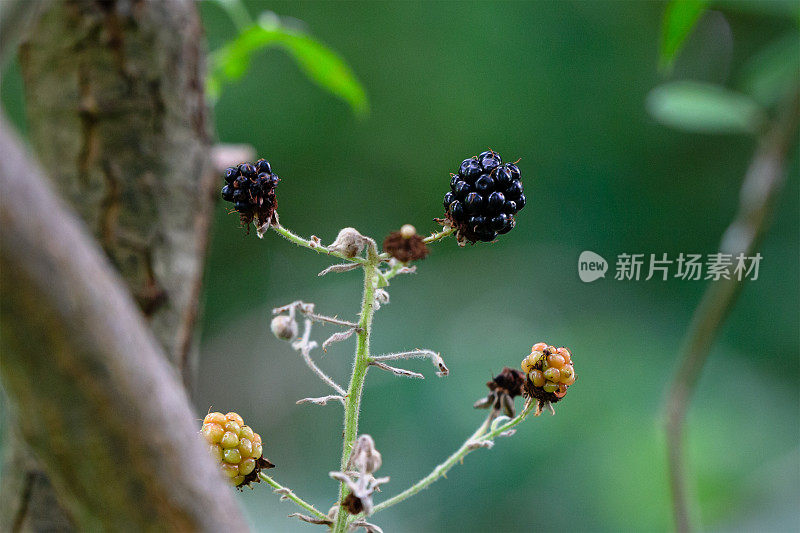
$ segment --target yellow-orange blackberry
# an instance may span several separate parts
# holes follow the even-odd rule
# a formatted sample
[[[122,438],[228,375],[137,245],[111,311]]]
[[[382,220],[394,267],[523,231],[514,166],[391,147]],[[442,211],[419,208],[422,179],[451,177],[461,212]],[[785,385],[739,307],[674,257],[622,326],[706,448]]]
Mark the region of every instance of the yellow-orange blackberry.
[[[561,400],[566,394],[568,387],[575,382],[576,376],[570,350],[564,347],[558,348],[541,342],[534,345],[530,354],[521,363],[522,370],[527,376],[524,386],[525,395],[535,398],[541,402],[555,403]]]
[[[226,414],[211,412],[204,418],[201,432],[209,446],[210,452],[219,463],[224,474],[234,486],[241,487],[254,481],[259,482],[258,474],[261,469],[275,467],[263,455],[262,440],[259,434],[254,432],[249,426],[245,425],[241,416],[233,411]]]

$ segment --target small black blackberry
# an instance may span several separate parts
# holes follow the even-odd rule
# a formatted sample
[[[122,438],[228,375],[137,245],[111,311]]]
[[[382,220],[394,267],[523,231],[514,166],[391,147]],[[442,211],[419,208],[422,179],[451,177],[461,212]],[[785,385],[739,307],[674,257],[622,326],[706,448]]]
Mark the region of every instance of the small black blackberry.
[[[260,158],[255,165],[248,162],[242,163],[237,166],[226,169],[224,176],[225,184],[221,191],[222,198],[226,201],[233,203],[234,210],[238,212],[242,224],[249,228],[249,224],[254,221],[259,226],[272,222],[277,204],[275,193],[275,188],[280,179],[274,174],[268,161]]]
[[[457,229],[457,236],[460,241],[493,241],[498,235],[509,232],[516,225],[515,214],[525,206],[526,200],[523,190],[519,169],[515,163],[503,163],[499,153],[489,150],[465,160],[460,165],[458,174],[453,175],[450,184],[452,189],[443,197],[447,221]]]

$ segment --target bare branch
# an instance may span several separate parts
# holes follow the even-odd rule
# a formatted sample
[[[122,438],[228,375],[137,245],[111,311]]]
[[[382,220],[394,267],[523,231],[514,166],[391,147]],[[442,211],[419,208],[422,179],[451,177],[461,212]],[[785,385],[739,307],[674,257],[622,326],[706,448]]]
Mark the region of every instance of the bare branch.
[[[320,315],[315,313],[304,313],[307,317],[317,322],[324,322],[350,328],[355,328],[356,330],[360,330],[359,326],[355,323],[350,321],[343,320],[336,317],[329,317],[324,315]]]
[[[306,303],[302,301],[296,301],[281,307],[275,308],[272,311],[273,314],[279,314],[288,311],[296,310],[314,321],[319,322],[329,323],[346,327],[351,327],[360,329],[357,323],[340,319],[337,317],[331,317],[318,314],[314,312],[315,305],[312,303]]]
[[[312,524],[323,525],[327,525],[329,526],[333,524],[332,520],[327,518],[319,518],[313,517],[299,513],[293,513],[287,516],[290,517],[295,517],[301,520]]]
[[[332,265],[328,267],[322,271],[318,273],[319,278],[329,273],[340,273],[349,271],[354,270],[360,267],[360,265],[356,263],[345,263],[339,264]]]
[[[312,403],[313,404],[322,406],[327,405],[328,401],[338,401],[344,405],[345,397],[340,395],[329,395],[322,397],[314,397],[304,398],[296,402],[296,404]]]
[[[333,388],[340,395],[346,395],[345,389],[339,385],[320,368],[316,364],[310,357],[311,350],[317,346],[317,343],[309,340],[311,331],[312,324],[311,320],[307,318],[304,322],[304,333],[301,339],[293,343],[293,348],[300,353],[307,366],[324,382]]]
[[[363,520],[356,520],[350,524],[351,531],[360,527],[364,529],[368,533],[383,533],[383,530],[378,526],[374,524],[367,522]]]
[[[475,440],[468,443],[467,448],[469,450],[475,450],[481,448],[486,448],[491,449],[494,445],[494,441],[490,440]]]
[[[694,313],[683,343],[679,366],[665,401],[667,446],[670,479],[676,530],[686,532],[692,529],[686,483],[683,447],[683,435],[686,414],[699,377],[714,341],[729,312],[733,307],[743,284],[734,274],[727,279],[723,278],[710,284]],[[785,178],[787,158],[791,149],[796,146],[796,138],[800,113],[800,95],[796,92],[771,129],[765,133],[747,171],[741,188],[739,209],[734,220],[723,235],[720,250],[725,253],[750,255],[755,250],[765,230],[775,202]]]
[[[326,515],[298,496],[289,488],[283,486],[262,470],[259,474],[259,479],[273,487],[273,492],[281,496],[280,500],[284,501],[288,500],[293,502],[302,508],[311,513],[316,517],[320,519],[326,518]]]
[[[449,373],[449,369],[445,364],[439,353],[426,349],[416,349],[409,351],[385,354],[372,357],[372,361],[385,361],[406,359],[419,358],[429,358],[438,370],[437,375],[441,377],[447,376]]]
[[[333,334],[325,341],[323,343],[322,347],[323,351],[327,352],[327,348],[330,344],[343,341],[349,338],[356,332],[356,328],[352,328],[343,332],[338,332]]]
[[[424,375],[422,374],[404,369],[393,367],[384,363],[372,360],[369,364],[370,366],[374,366],[380,369],[391,372],[395,375],[405,377],[413,378],[424,379]]]

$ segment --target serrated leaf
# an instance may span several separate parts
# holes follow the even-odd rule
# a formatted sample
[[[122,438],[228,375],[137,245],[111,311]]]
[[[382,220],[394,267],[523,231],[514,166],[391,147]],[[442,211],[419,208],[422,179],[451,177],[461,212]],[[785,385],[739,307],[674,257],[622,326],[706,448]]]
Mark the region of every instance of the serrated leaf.
[[[760,106],[747,96],[714,84],[686,81],[680,81],[662,85],[652,90],[647,98],[647,108],[651,115],[663,124],[687,131],[710,133],[757,133],[764,123],[764,114]]]
[[[686,39],[694,28],[707,6],[709,0],[671,0],[665,10],[662,26],[662,39],[660,53],[660,65],[662,69],[670,69]]]
[[[209,93],[213,98],[219,96],[219,91],[224,83],[238,80],[247,72],[256,53],[271,47],[281,47],[293,57],[301,69],[310,79],[336,96],[347,102],[357,115],[362,116],[368,112],[368,103],[365,91],[345,61],[335,52],[306,34],[278,26],[266,27],[258,24],[254,24],[245,29],[233,40],[212,54],[208,87]]]

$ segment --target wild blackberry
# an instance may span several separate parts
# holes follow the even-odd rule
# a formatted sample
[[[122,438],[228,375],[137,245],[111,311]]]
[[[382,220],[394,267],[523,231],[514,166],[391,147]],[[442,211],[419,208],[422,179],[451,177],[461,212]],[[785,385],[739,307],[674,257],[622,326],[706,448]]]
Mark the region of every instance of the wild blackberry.
[[[223,200],[233,203],[234,210],[238,212],[242,224],[249,228],[249,224],[254,221],[259,226],[272,222],[277,204],[275,193],[275,187],[280,180],[277,175],[273,174],[270,163],[261,158],[255,165],[246,162],[234,167],[227,168],[223,176],[226,183],[222,188],[221,193]]]
[[[254,432],[249,426],[245,426],[242,417],[233,411],[226,414],[212,412],[205,417],[201,431],[214,458],[221,464],[221,468],[224,474],[234,486],[239,487],[260,481],[258,474],[261,470],[275,466],[262,456],[262,441],[260,435]]]
[[[526,204],[519,168],[513,163],[503,163],[499,154],[491,150],[465,160],[461,163],[458,173],[452,176],[450,192],[446,193],[443,201],[446,212],[446,220],[457,229],[457,236],[460,242],[493,241],[498,235],[509,232],[516,224],[515,215]]]
[[[545,343],[537,343],[532,348],[532,352],[522,361],[521,368],[527,376],[524,386],[525,395],[537,399],[541,403],[546,402],[555,403],[559,401],[565,396],[568,387],[574,383],[576,378],[571,352],[567,348],[550,346]]]

